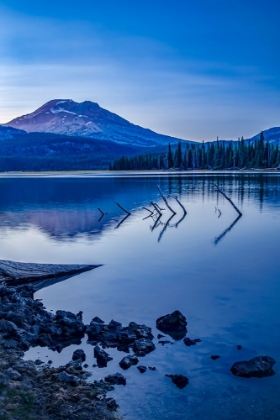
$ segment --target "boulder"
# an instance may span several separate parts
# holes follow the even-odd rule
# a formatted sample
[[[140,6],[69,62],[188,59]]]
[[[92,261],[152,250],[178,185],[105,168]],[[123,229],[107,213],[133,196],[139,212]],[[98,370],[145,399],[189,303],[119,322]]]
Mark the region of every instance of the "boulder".
[[[165,376],[169,377],[171,378],[173,383],[180,389],[183,389],[188,383],[189,382],[187,377],[183,375],[179,374],[166,374]]]
[[[115,373],[117,374],[109,375],[104,378],[106,382],[108,382],[114,385],[126,385],[126,378],[120,373]]]
[[[143,373],[147,371],[147,367],[142,365],[141,366],[137,366],[137,368],[139,371],[139,372],[143,374]]]
[[[111,358],[108,353],[103,350],[98,346],[95,346],[94,349],[94,357],[96,358],[98,367],[106,367],[108,361],[112,360],[112,356]]]
[[[73,352],[72,359],[73,361],[78,360],[82,361],[82,362],[86,360],[86,356],[84,350],[82,349],[78,349]]]
[[[153,351],[156,348],[153,342],[150,340],[143,338],[139,338],[141,339],[136,340],[133,345],[133,349],[134,353],[138,356],[144,356],[149,353]]]
[[[268,376],[274,375],[275,373],[272,368],[276,361],[272,357],[268,356],[259,356],[247,361],[241,361],[234,363],[232,367],[231,366],[231,371],[234,375],[248,378],[252,377],[256,377],[260,378]]]
[[[121,360],[119,364],[122,369],[126,370],[132,366],[137,364],[139,360],[138,359],[135,355],[129,355],[127,356],[126,356]]]
[[[156,320],[156,325],[159,330],[170,335],[173,339],[182,339],[185,335],[187,332],[187,327],[186,329],[187,324],[186,317],[179,311],[177,310],[172,313],[161,317]]]

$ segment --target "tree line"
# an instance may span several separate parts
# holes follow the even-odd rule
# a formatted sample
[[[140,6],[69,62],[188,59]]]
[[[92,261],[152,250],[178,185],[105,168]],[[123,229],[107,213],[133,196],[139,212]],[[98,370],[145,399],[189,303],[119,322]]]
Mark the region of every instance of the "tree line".
[[[280,147],[269,142],[265,142],[263,132],[261,132],[259,138],[254,141],[247,140],[245,141],[243,137],[237,141],[218,141],[207,143],[187,143],[184,151],[180,141],[177,146],[173,147],[169,144],[166,153],[151,153],[138,155],[130,157],[123,156],[110,165],[110,170],[136,170],[169,169],[173,168],[184,169],[210,169],[208,170],[254,168],[261,169],[278,167],[280,164]]]

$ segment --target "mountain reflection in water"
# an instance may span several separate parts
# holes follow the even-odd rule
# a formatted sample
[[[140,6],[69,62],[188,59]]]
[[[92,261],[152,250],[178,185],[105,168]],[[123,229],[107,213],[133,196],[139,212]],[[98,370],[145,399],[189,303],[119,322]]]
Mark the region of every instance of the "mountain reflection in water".
[[[126,219],[125,215],[115,203],[119,202],[133,214],[144,206],[149,206],[151,201],[159,202],[161,198],[156,187],[159,182],[166,195],[177,194],[181,200],[182,195],[187,202],[200,195],[202,200],[217,196],[217,206],[221,199],[213,184],[218,181],[220,187],[226,191],[229,196],[235,196],[239,206],[252,197],[261,210],[264,199],[269,206],[279,205],[279,177],[275,175],[262,174],[250,175],[230,175],[205,177],[200,175],[190,175],[186,176],[174,175],[163,178],[158,176],[146,178],[144,183],[142,178],[63,178],[53,179],[47,178],[13,179],[0,179],[0,227],[8,227],[14,229],[24,225],[34,225],[56,240],[63,241],[73,240],[76,236],[84,235],[90,238],[100,236],[104,230],[113,227],[119,227]],[[165,230],[169,227],[178,227],[185,216],[180,209],[175,201],[171,198],[178,213],[176,218],[166,210],[162,218],[155,212],[152,218],[153,222],[151,231],[161,226],[160,240]],[[215,240],[215,245],[231,230],[239,218],[236,218]],[[100,208],[104,216],[100,212]]]

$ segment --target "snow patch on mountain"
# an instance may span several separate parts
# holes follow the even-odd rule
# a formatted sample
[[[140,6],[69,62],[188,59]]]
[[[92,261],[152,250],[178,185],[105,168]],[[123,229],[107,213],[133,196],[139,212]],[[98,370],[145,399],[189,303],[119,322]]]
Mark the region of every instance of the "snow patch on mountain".
[[[75,136],[89,137],[101,140],[109,140],[119,144],[135,145],[146,147],[150,147],[177,143],[180,139],[167,136],[156,133],[151,130],[133,124],[118,115],[100,107],[97,103],[87,101],[80,103],[75,102],[69,99],[55,99],[48,102],[30,114],[15,119],[6,124],[7,126],[20,128],[29,132],[42,132]]]

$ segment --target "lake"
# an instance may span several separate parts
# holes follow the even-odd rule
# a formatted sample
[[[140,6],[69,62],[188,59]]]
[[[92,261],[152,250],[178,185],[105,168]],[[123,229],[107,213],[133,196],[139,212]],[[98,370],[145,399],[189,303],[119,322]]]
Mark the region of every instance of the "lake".
[[[216,419],[279,419],[280,371],[280,273],[280,174],[240,173],[183,174],[127,176],[0,177],[0,258],[26,262],[103,264],[98,268],[42,289],[36,293],[36,298],[41,299],[48,310],[83,311],[83,321],[88,324],[95,315],[107,322],[113,319],[126,325],[131,321],[151,326],[156,337],[159,332],[155,327],[156,318],[178,309],[186,316],[188,323],[188,337],[202,339],[195,346],[187,347],[182,340],[176,341],[167,336],[173,344],[161,345],[155,337],[156,351],[140,359],[140,365],[156,366],[156,371],[148,371],[142,374],[133,366],[124,373],[117,363],[126,355],[114,349],[107,350],[113,358],[106,369],[94,368],[93,347],[83,340],[82,344],[69,346],[59,353],[43,348],[29,349],[25,358],[52,360],[55,367],[71,360],[72,353],[77,347],[85,350],[92,380],[103,378],[110,373],[122,372],[127,379],[127,386],[118,386],[110,394],[116,398],[125,419],[141,420],[148,419]],[[229,370],[234,362],[251,358],[260,355],[269,355],[276,360],[274,376],[248,379],[236,377]],[[184,373],[189,379],[189,384],[180,391],[165,374]],[[240,219],[232,206],[216,189],[215,182],[229,196],[243,213]],[[161,217],[148,217],[151,200],[163,208]],[[159,195],[157,184],[169,197],[169,203],[176,212],[174,218]],[[132,213],[129,217],[117,206],[116,202]],[[178,198],[187,211],[186,217],[174,196]],[[214,353],[221,356],[215,361],[210,358]]]

